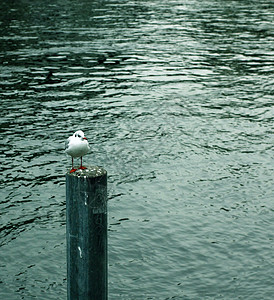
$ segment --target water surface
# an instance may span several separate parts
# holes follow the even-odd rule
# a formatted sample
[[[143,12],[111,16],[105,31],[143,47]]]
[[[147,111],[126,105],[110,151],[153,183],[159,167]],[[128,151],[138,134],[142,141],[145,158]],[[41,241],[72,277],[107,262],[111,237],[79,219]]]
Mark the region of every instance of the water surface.
[[[64,155],[64,142],[76,129],[83,129],[93,151],[83,159],[85,164],[105,166],[109,175],[109,299],[271,299],[274,293],[273,190],[273,65],[274,41],[273,28],[274,6],[272,0],[242,1],[185,1],[125,1],[121,0],[91,1],[35,1],[13,2],[5,0],[0,6],[0,68],[1,126],[0,273],[0,298],[13,300],[22,299],[66,299],[65,182],[64,174],[70,168],[70,158]]]

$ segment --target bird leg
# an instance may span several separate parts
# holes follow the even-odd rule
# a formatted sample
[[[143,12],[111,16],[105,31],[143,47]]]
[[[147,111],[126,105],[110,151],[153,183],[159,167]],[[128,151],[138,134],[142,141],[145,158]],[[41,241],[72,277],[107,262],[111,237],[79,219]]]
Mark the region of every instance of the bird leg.
[[[87,168],[83,166],[82,163],[82,156],[81,158],[81,164],[79,168],[80,169],[84,170],[85,169]]]
[[[70,173],[72,173],[76,171],[78,169],[74,168],[73,167],[73,156],[72,158],[72,170],[71,168]]]

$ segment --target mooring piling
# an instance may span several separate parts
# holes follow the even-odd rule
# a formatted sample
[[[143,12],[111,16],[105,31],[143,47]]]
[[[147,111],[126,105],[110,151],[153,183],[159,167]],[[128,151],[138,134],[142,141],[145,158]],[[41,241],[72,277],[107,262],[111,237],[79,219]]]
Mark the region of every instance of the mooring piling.
[[[96,166],[66,174],[66,215],[67,237],[67,300],[107,300],[107,201],[107,172],[102,168]]]

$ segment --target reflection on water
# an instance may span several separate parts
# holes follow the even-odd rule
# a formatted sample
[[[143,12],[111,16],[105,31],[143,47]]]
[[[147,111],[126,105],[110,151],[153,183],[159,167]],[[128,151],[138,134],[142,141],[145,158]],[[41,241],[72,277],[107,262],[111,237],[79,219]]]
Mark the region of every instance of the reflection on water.
[[[65,198],[64,174],[71,162],[64,154],[64,140],[79,127],[86,133],[93,151],[85,160],[90,164],[102,164],[109,172],[109,299],[270,299],[273,294],[272,280],[273,246],[273,71],[273,4],[271,0],[249,1],[122,1],[56,1],[49,3],[37,0],[16,3],[6,0],[1,3],[0,18],[0,79],[2,144],[1,148],[0,257],[0,299],[66,299]]]

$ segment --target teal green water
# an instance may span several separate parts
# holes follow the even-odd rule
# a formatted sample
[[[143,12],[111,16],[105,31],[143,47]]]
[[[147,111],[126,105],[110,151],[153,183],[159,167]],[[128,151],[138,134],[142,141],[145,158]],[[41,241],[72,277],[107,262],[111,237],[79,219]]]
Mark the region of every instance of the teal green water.
[[[65,139],[79,128],[83,130],[91,145],[92,152],[84,158],[84,165],[102,165],[108,171],[109,195],[109,299],[272,299],[274,292],[274,240],[273,111],[274,5],[272,0],[246,1],[197,0],[185,1],[120,1],[26,1],[18,3],[6,0],[1,2],[0,13],[1,180],[0,217],[0,299],[66,299],[65,173],[70,166],[70,158],[64,154]]]

